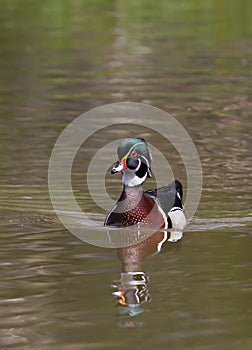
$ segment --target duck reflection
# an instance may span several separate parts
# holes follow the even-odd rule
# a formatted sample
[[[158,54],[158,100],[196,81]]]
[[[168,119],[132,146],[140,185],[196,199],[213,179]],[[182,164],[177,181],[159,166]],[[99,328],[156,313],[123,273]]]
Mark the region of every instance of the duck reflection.
[[[112,290],[112,294],[115,298],[118,309],[120,315],[137,316],[145,311],[144,304],[150,302],[151,298],[148,286],[149,278],[148,274],[143,271],[142,264],[147,257],[158,253],[162,250],[178,249],[178,244],[175,245],[168,242],[176,242],[180,240],[183,235],[181,231],[168,232],[162,231],[157,231],[145,240],[130,246],[119,248],[117,250],[117,254],[122,266],[122,270],[119,279],[113,282],[111,286]],[[133,322],[132,320],[124,322],[121,326],[130,327],[141,326],[139,322]]]

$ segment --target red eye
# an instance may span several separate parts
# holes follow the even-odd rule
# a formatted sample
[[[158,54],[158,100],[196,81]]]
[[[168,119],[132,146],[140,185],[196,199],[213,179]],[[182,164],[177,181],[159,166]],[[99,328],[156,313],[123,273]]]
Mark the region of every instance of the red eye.
[[[137,151],[135,150],[134,149],[131,153],[130,157],[133,158],[137,156]]]

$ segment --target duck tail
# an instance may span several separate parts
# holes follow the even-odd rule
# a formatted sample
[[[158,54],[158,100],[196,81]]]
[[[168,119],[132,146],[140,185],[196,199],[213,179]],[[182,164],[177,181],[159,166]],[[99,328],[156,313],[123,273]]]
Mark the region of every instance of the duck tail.
[[[179,195],[182,202],[183,196],[183,187],[180,181],[176,180],[174,181],[175,183],[175,187],[176,191],[180,194]]]

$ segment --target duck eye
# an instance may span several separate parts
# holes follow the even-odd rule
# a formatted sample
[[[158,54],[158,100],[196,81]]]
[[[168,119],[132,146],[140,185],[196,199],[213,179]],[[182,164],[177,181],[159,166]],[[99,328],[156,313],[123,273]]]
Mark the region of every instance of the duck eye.
[[[139,160],[137,159],[127,158],[126,165],[127,163],[127,167],[131,170],[135,170],[138,166],[139,164]]]
[[[137,151],[135,150],[133,150],[130,155],[131,158],[135,158],[137,155]]]

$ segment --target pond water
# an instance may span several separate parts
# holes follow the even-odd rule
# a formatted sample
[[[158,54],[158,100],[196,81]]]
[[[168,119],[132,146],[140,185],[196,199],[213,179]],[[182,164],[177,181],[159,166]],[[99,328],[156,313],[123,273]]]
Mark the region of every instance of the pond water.
[[[251,202],[251,179],[252,45],[252,3],[245,1],[148,1],[78,1],[44,1],[40,3],[1,0],[0,25],[0,185],[0,349],[153,349],[225,349],[250,350],[252,346],[251,328],[252,320],[252,307],[251,303],[252,281],[251,237],[252,229]],[[64,228],[54,213],[48,192],[47,175],[49,160],[55,142],[64,128],[80,114],[103,104],[123,101],[140,102],[158,107],[172,114],[189,133],[198,150],[203,170],[203,188],[201,200],[196,214],[185,231],[183,239],[175,243],[167,242],[158,255],[148,248],[141,260],[140,292],[143,302],[140,307],[128,309],[117,305],[113,293],[118,292],[124,282],[121,271],[125,264],[122,251],[95,246],[79,240]],[[94,141],[90,140],[77,155],[72,174],[74,192],[84,212],[91,212],[101,223],[107,213],[95,206],[83,181],[85,170],[94,152]],[[145,128],[139,132],[158,147],[169,161],[175,175],[187,186],[186,174],[179,156]],[[137,131],[132,126],[127,130],[112,130],[96,135],[96,147]],[[121,183],[119,176],[111,178],[108,171],[106,178],[109,193],[115,201],[120,193]],[[106,158],[108,168],[117,159]],[[147,188],[155,186],[154,178],[146,184]]]

